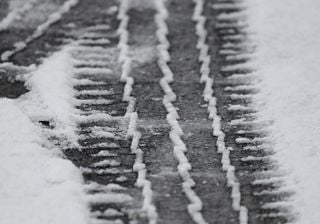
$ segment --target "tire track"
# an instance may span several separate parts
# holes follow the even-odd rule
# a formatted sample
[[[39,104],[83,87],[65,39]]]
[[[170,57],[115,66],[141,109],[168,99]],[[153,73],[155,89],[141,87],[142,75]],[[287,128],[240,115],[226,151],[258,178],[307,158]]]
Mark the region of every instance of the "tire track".
[[[15,63],[13,64],[28,66],[32,64],[40,64],[44,58],[54,52],[59,50],[64,46],[74,41],[78,40],[81,35],[83,43],[86,38],[91,38],[83,36],[87,30],[88,27],[93,27],[97,24],[107,24],[118,23],[112,19],[117,12],[117,4],[115,1],[93,0],[88,5],[88,2],[83,0],[78,2],[69,12],[63,15],[62,19],[51,25],[41,36],[30,42],[26,48],[12,56],[9,61]],[[27,34],[22,30],[10,29],[0,33],[2,44],[0,49],[5,50],[10,50],[11,42],[18,42]],[[108,36],[108,41],[112,43],[117,42],[117,36]],[[91,35],[90,33],[85,35]]]
[[[39,25],[33,33],[23,41],[18,42],[14,44],[14,49],[12,50],[6,51],[1,54],[1,59],[2,61],[6,61],[15,54],[25,49],[28,45],[30,43],[44,34],[49,27],[53,24],[57,22],[62,18],[63,14],[67,13],[71,8],[78,4],[78,0],[67,0],[59,9],[58,11],[53,13],[48,17],[47,21]]]
[[[234,0],[172,0],[147,1],[140,5],[135,1],[121,0],[117,20],[113,1],[96,0],[89,5],[85,1],[69,0],[43,24],[23,43],[18,43],[13,51],[4,51],[2,59],[16,61],[20,64],[38,63],[52,51],[68,43],[73,46],[75,98],[74,103],[80,113],[75,115],[78,120],[79,148],[67,149],[65,155],[83,171],[92,216],[91,223],[186,223],[285,223],[290,221],[290,208],[287,201],[292,193],[283,187],[282,174],[271,159],[272,149],[266,124],[256,119],[252,99],[257,91],[254,83],[259,79],[253,74],[254,68],[249,63],[255,48],[248,35],[243,2]],[[35,49],[44,51],[39,55],[35,54]],[[47,48],[43,46],[49,43],[53,46]]]
[[[157,1],[156,4],[157,13],[155,17],[155,21],[157,26],[157,37],[159,42],[158,49],[159,53],[158,60],[158,65],[164,77],[160,81],[161,88],[165,94],[162,101],[167,111],[167,117],[166,119],[170,127],[170,138],[174,146],[174,154],[178,162],[178,167],[177,165],[178,172],[183,181],[182,185],[183,191],[186,195],[189,201],[188,208],[188,212],[195,223],[207,223],[204,218],[202,212],[202,201],[194,190],[196,184],[190,173],[192,168],[191,164],[186,156],[187,148],[182,138],[183,138],[184,133],[178,121],[179,117],[177,110],[173,103],[176,101],[176,95],[170,85],[174,80],[174,75],[168,64],[170,61],[170,55],[168,50],[170,46],[170,41],[166,38],[169,33],[168,27],[165,21],[168,19],[169,13],[164,1]]]
[[[208,110],[209,116],[213,121],[212,128],[213,126],[213,135],[217,137],[217,143],[216,143],[218,152],[222,154],[221,162],[222,164],[222,168],[226,173],[228,187],[231,187],[232,191],[231,194],[232,202],[232,206],[235,211],[239,212],[239,223],[244,224],[248,223],[248,211],[247,207],[241,204],[241,199],[240,184],[235,174],[235,167],[231,164],[230,157],[230,149],[226,147],[225,142],[225,133],[221,129],[221,118],[217,112],[217,98],[213,95],[214,91],[213,87],[214,79],[209,77],[210,71],[210,62],[211,58],[208,53],[209,47],[206,42],[207,36],[207,31],[204,26],[207,18],[202,15],[204,4],[203,0],[195,0],[195,8],[193,16],[193,19],[197,22],[196,27],[196,33],[199,37],[197,47],[200,51],[199,60],[201,63],[201,75],[200,82],[205,84],[203,95],[204,99],[208,104]]]
[[[36,4],[38,0],[31,0],[23,4],[21,8],[18,8],[11,11],[0,21],[0,32],[6,30],[15,19],[20,18],[23,14],[31,9]]]
[[[193,223],[188,213],[187,208],[188,201],[183,192],[181,186],[182,182],[177,170],[177,162],[172,151],[173,147],[169,137],[169,127],[165,119],[167,113],[161,101],[163,96],[162,90],[159,84],[162,75],[157,66],[157,42],[155,34],[157,29],[153,20],[156,12],[152,4],[139,4],[131,7],[128,13],[130,20],[128,27],[130,35],[129,41],[131,50],[132,66],[131,75],[135,80],[135,87],[133,90],[133,95],[136,99],[136,110],[139,114],[138,129],[141,133],[140,146],[144,153],[144,158],[147,171],[147,178],[151,181],[154,194],[154,204],[156,205],[158,213],[158,223]]]
[[[143,159],[143,152],[138,145],[142,134],[135,128],[138,120],[138,115],[135,111],[135,98],[131,96],[134,80],[130,75],[131,61],[129,54],[130,50],[128,43],[129,34],[127,30],[127,26],[130,19],[127,14],[128,1],[124,0],[120,3],[118,18],[120,23],[116,31],[107,25],[92,27],[77,43],[74,54],[77,66],[75,71],[78,107],[80,111],[79,130],[80,137],[79,141],[80,149],[70,149],[67,154],[83,171],[88,190],[88,195],[92,213],[92,223],[129,223],[134,222],[155,224],[157,220],[157,214],[152,199],[153,194],[150,181],[146,180],[146,171]],[[107,39],[116,32],[119,38],[118,46]]]
[[[125,115],[127,103],[122,102],[124,85],[118,82],[119,77],[120,66],[114,63],[117,59],[118,51],[115,44],[107,41],[109,36],[113,36],[116,32],[116,27],[110,27],[109,24],[102,24],[98,26],[89,27],[88,32],[75,45],[73,53],[75,60],[74,82],[77,93],[75,97],[75,102],[79,111],[78,121],[79,143],[79,148],[72,149],[68,149],[65,154],[82,170],[86,186],[87,193],[92,215],[91,223],[128,223],[132,220],[142,219],[139,215],[139,206],[141,206],[142,196],[139,190],[134,187],[137,176],[132,170],[136,157],[130,150],[131,141],[127,137],[128,128],[130,121]]]
[[[260,79],[254,75],[254,66],[250,63],[250,59],[253,55],[255,51],[255,47],[248,32],[248,25],[246,21],[245,5],[243,1],[229,0],[222,0],[218,1],[207,1],[205,14],[208,19],[207,27],[210,36],[214,37],[207,42],[211,46],[217,43],[218,49],[211,48],[213,54],[217,55],[216,63],[218,63],[218,69],[215,70],[216,76],[214,85],[215,93],[217,97],[217,106],[218,112],[223,119],[221,121],[221,128],[225,135],[226,146],[232,149],[230,152],[231,163],[236,167],[236,175],[241,186],[240,190],[242,197],[241,202],[248,208],[249,214],[248,219],[249,223],[287,223],[290,219],[290,208],[286,202],[290,197],[291,193],[285,189],[282,183],[282,177],[284,174],[277,168],[277,164],[271,160],[272,150],[272,144],[268,136],[268,123],[263,123],[258,120],[255,115],[255,108],[252,101],[257,91],[255,84]]]
[[[141,137],[141,133],[137,129],[138,113],[134,112],[135,108],[136,100],[132,95],[134,80],[129,74],[131,69],[131,59],[129,56],[129,52],[130,48],[128,44],[129,35],[128,30],[128,25],[130,18],[128,15],[129,0],[121,0],[120,10],[118,16],[121,22],[118,31],[120,36],[120,40],[118,46],[120,49],[119,61],[122,63],[122,68],[121,81],[125,83],[123,99],[124,101],[128,102],[128,104],[125,116],[129,116],[130,121],[127,136],[132,138],[131,148],[132,152],[136,154],[136,159],[133,168],[138,174],[136,185],[142,189],[143,199],[143,203],[142,210],[147,213],[148,219],[149,224],[156,224],[158,216],[156,209],[153,203],[153,192],[151,188],[151,182],[146,179],[146,170],[145,165],[143,161],[143,152],[140,147],[139,144]]]

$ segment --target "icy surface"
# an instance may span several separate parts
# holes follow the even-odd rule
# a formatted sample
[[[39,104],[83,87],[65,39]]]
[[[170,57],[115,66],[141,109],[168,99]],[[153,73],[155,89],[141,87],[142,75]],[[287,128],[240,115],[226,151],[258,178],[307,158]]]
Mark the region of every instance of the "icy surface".
[[[320,196],[318,192],[320,184],[320,137],[320,75],[320,53],[320,37],[319,14],[320,2],[316,0],[298,0],[294,1],[288,0],[248,0],[250,20],[258,46],[257,59],[257,74],[262,77],[262,81],[259,85],[261,91],[258,96],[257,102],[260,108],[260,116],[265,119],[274,121],[271,131],[275,144],[274,148],[276,153],[274,157],[278,160],[282,167],[288,171],[286,182],[287,186],[293,188],[296,192],[290,205],[294,206],[294,211],[298,213],[297,223],[319,223],[320,217]]]

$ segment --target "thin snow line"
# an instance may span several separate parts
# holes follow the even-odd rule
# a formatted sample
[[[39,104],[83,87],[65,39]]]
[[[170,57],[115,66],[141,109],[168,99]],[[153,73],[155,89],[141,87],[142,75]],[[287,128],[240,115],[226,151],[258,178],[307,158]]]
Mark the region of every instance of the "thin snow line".
[[[21,14],[22,14],[27,11],[33,8],[34,4],[37,3],[38,0],[30,0],[26,2],[22,5],[22,7],[12,10],[7,16],[0,21],[0,31],[2,31],[8,29],[8,28],[15,19],[20,18]]]
[[[120,22],[118,30],[119,38],[118,48],[120,49],[119,61],[122,67],[122,72],[120,80],[125,83],[123,98],[123,102],[124,101],[128,102],[128,106],[126,112],[125,117],[128,117],[130,121],[128,129],[127,137],[132,137],[131,150],[136,156],[135,162],[133,166],[133,169],[138,172],[138,175],[136,183],[138,187],[142,188],[143,200],[143,205],[142,210],[146,212],[148,217],[149,224],[157,224],[158,216],[156,208],[153,202],[153,193],[151,183],[150,181],[146,179],[146,174],[147,172],[146,167],[143,161],[143,152],[139,146],[139,142],[141,137],[141,133],[137,129],[138,112],[134,112],[136,99],[131,95],[133,87],[134,82],[134,78],[130,77],[129,74],[131,70],[131,59],[129,56],[129,49],[128,40],[129,36],[128,29],[129,17],[127,14],[129,6],[129,0],[121,0],[120,3],[118,18]]]
[[[16,42],[14,45],[14,49],[13,50],[5,51],[1,56],[1,60],[6,61],[11,57],[17,53],[25,49],[28,45],[30,43],[44,34],[47,29],[53,24],[60,20],[62,17],[62,15],[70,11],[71,8],[78,4],[79,0],[67,0],[59,9],[59,10],[51,14],[45,22],[39,25],[33,33],[33,34],[28,37],[25,41]]]
[[[169,13],[168,12],[165,5],[165,0],[155,1],[157,13],[155,16],[155,21],[157,26],[157,30],[156,34],[159,42],[158,49],[159,56],[158,61],[158,65],[164,76],[160,81],[160,84],[165,94],[163,98],[163,104],[168,112],[167,117],[167,121],[171,127],[170,138],[174,145],[174,153],[178,161],[178,170],[179,174],[183,180],[182,186],[183,190],[190,202],[188,205],[188,212],[195,223],[200,224],[207,224],[202,214],[202,201],[193,189],[195,183],[191,176],[190,171],[192,168],[185,154],[187,150],[185,143],[182,141],[181,136],[183,136],[183,132],[178,122],[179,116],[177,111],[173,103],[176,99],[176,96],[169,84],[174,81],[174,76],[167,63],[170,61],[170,55],[168,51],[170,44],[166,36],[168,33],[168,28],[166,22]]]
[[[217,99],[213,96],[214,91],[212,85],[213,87],[214,79],[209,77],[210,69],[210,56],[208,53],[209,47],[206,43],[207,35],[207,31],[205,27],[206,17],[202,15],[204,7],[204,0],[193,0],[195,4],[193,19],[196,23],[196,34],[199,38],[198,40],[197,47],[200,51],[199,60],[201,64],[201,68],[200,71],[201,75],[200,82],[205,84],[205,88],[203,94],[204,100],[209,104],[208,109],[209,116],[213,121],[212,128],[213,126],[213,135],[218,138],[216,143],[218,151],[222,156],[222,169],[226,172],[227,184],[232,190],[231,196],[232,200],[232,206],[235,211],[239,212],[239,220],[240,224],[248,224],[248,211],[247,207],[241,204],[241,199],[240,184],[235,174],[235,167],[231,164],[230,155],[229,157],[230,151],[225,145],[225,133],[221,129],[221,118],[218,114],[217,109]]]

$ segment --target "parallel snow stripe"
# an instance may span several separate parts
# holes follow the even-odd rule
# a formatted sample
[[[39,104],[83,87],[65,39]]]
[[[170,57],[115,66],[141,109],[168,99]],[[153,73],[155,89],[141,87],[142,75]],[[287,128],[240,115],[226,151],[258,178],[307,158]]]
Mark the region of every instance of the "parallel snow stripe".
[[[80,53],[88,54],[93,53],[97,53],[102,55],[107,54],[111,51],[110,50],[104,47],[99,45],[100,46],[95,45],[97,46],[91,46],[81,45],[81,43],[76,43],[78,44],[76,50],[75,48],[75,52]],[[80,40],[82,40],[81,38]]]
[[[128,102],[128,104],[125,116],[129,117],[130,121],[127,136],[132,138],[132,142],[130,147],[132,152],[136,155],[135,162],[133,168],[138,174],[136,185],[142,189],[143,199],[143,205],[142,210],[147,213],[148,219],[149,224],[157,224],[158,216],[156,208],[153,202],[153,193],[150,181],[146,179],[146,170],[145,165],[143,161],[143,152],[139,146],[139,142],[141,137],[141,133],[137,130],[137,126],[138,114],[134,110],[136,99],[131,96],[132,91],[134,82],[133,78],[129,76],[131,68],[131,59],[129,56],[129,50],[130,48],[128,44],[129,35],[128,31],[129,15],[128,17],[129,1],[131,0],[121,0],[120,3],[118,18],[120,20],[120,24],[118,29],[119,39],[118,47],[120,51],[119,57],[119,61],[121,65],[122,72],[120,80],[125,83],[123,98],[123,102],[124,101]]]
[[[104,55],[90,54],[88,55],[78,57],[78,59],[73,58],[73,62],[76,68],[77,67],[85,67],[89,68],[96,67],[106,67],[110,66],[110,62],[105,60],[108,60],[108,57]]]
[[[94,220],[90,220],[90,224],[124,224],[124,222],[122,220],[118,219],[114,220],[98,219],[92,219]]]
[[[109,96],[113,94],[113,91],[105,90],[80,90],[82,91],[78,91],[76,95],[79,96],[86,96],[84,95],[91,96]]]
[[[132,169],[125,169],[117,167],[118,168],[105,168],[107,167],[101,168],[92,168],[80,167],[80,171],[81,170],[83,174],[87,174],[104,175],[122,174],[131,173],[132,171]]]
[[[168,51],[170,44],[167,38],[168,30],[166,20],[169,16],[165,4],[165,0],[157,0],[155,4],[157,12],[155,16],[155,21],[157,26],[157,30],[156,34],[159,42],[158,49],[159,58],[158,59],[158,65],[164,77],[160,81],[161,87],[165,94],[163,98],[163,104],[168,112],[167,117],[167,121],[169,124],[171,129],[170,134],[170,138],[174,145],[174,153],[178,161],[178,171],[183,180],[182,186],[183,190],[190,202],[188,206],[188,212],[195,223],[200,224],[204,224],[208,223],[204,219],[201,211],[202,209],[202,202],[201,200],[192,188],[196,185],[191,176],[190,171],[192,168],[185,154],[187,150],[185,143],[181,139],[183,132],[178,122],[179,116],[177,111],[173,103],[176,99],[176,96],[169,84],[174,81],[174,76],[167,63],[170,61],[170,55]]]
[[[97,39],[81,39],[77,41],[78,44],[83,45],[107,45],[111,43],[111,41],[109,39],[105,38],[101,38]]]
[[[112,75],[113,73],[113,71],[111,69],[107,68],[89,68],[85,67],[83,68],[79,68],[75,69],[74,73],[76,76],[79,75],[93,75],[91,76],[98,75],[106,75],[104,76]]]
[[[104,24],[98,24],[100,25],[96,25],[88,27],[86,30],[90,32],[90,31],[92,32],[107,31],[111,29],[110,25]]]
[[[123,191],[127,190],[127,188],[122,186],[121,185],[112,183],[110,184],[105,185],[99,184],[95,182],[90,182],[85,185],[85,191],[90,192],[90,191],[107,192],[115,191],[120,192],[118,191]]]
[[[0,21],[0,31],[2,31],[8,29],[8,28],[14,20],[19,19],[20,19],[22,14],[29,10],[33,8],[33,7],[37,2],[39,0],[30,0],[26,2],[21,6],[23,7],[17,8],[8,13],[8,15]]]
[[[92,216],[97,217],[102,217],[106,218],[118,216],[124,216],[124,213],[117,210],[115,209],[109,208],[103,212],[100,211],[96,211],[91,214]]]
[[[212,8],[218,10],[233,10],[238,11],[246,9],[246,7],[244,3],[243,2],[235,3],[228,3],[220,2],[222,3],[218,3],[211,5]]]
[[[105,143],[100,143],[92,144],[89,146],[82,147],[81,149],[85,151],[91,149],[95,149],[100,148],[105,150],[106,149],[120,149],[120,145],[115,143],[107,143],[103,142]]]
[[[97,168],[98,167],[102,168],[105,167],[109,166],[112,167],[117,167],[121,165],[121,162],[118,161],[114,159],[104,159],[106,160],[102,160],[98,162],[92,164],[91,167]]]
[[[240,224],[248,224],[248,210],[245,206],[241,204],[241,198],[240,185],[238,180],[235,175],[235,167],[231,164],[230,153],[229,149],[225,145],[225,135],[221,129],[221,117],[217,113],[217,99],[213,95],[214,91],[212,87],[214,80],[208,76],[210,68],[210,57],[207,50],[209,47],[206,43],[207,33],[204,21],[207,19],[202,15],[204,7],[204,0],[194,0],[195,6],[194,10],[193,19],[196,23],[196,35],[200,38],[197,46],[200,52],[199,60],[202,65],[201,68],[201,77],[200,82],[205,84],[205,88],[203,94],[204,100],[209,104],[208,108],[209,116],[213,121],[213,134],[217,139],[217,143],[218,152],[222,154],[222,168],[226,173],[227,183],[230,188],[231,186],[232,192],[231,197],[233,202],[232,204],[234,210],[239,212],[239,220]],[[220,5],[220,8],[232,8],[235,6],[224,5]]]
[[[233,92],[238,92],[245,91],[254,92],[259,90],[254,86],[250,85],[239,85],[237,86],[229,86],[224,88],[224,91]]]
[[[87,195],[87,199],[89,203],[127,203],[132,201],[133,199],[130,195],[122,193],[108,192],[104,193],[100,193],[92,194]]]
[[[78,2],[80,0],[67,0],[59,9],[59,10],[51,14],[46,21],[38,26],[31,36],[30,36],[24,41],[18,42],[14,44],[15,49],[14,50],[6,51],[1,55],[1,60],[6,61],[15,54],[23,50],[27,47],[29,43],[43,35],[48,28],[53,24],[60,20],[65,13],[69,12],[71,8],[75,6]]]
[[[109,105],[113,103],[114,102],[113,100],[105,99],[76,99],[78,100],[74,100],[74,104],[77,106],[84,105]]]
[[[105,85],[106,83],[107,82],[99,81],[93,81],[89,79],[75,79],[73,82],[74,85],[77,86],[96,85],[94,86],[101,85]]]

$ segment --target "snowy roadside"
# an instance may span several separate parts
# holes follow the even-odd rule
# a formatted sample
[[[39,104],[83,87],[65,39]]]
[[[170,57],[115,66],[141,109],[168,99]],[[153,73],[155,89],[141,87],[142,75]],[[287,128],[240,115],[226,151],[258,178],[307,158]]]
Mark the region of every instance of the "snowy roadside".
[[[54,54],[46,60],[25,79],[30,92],[14,100],[0,98],[0,199],[0,208],[1,212],[0,223],[7,224],[16,224],[21,223],[40,224],[47,223],[53,224],[88,223],[89,217],[89,211],[83,187],[83,182],[80,170],[73,165],[69,160],[63,159],[61,150],[49,143],[47,139],[53,136],[64,137],[68,145],[75,143],[75,122],[72,118],[73,110],[72,98],[73,94],[72,83],[72,65],[69,55],[68,48]],[[41,127],[39,121],[49,121],[51,128]]]
[[[320,106],[320,53],[320,35],[319,16],[320,2],[316,0],[299,0],[295,1],[285,0],[247,0],[249,20],[258,48],[255,60],[257,68],[256,74],[262,78],[258,85],[261,91],[257,96],[256,102],[260,110],[259,115],[262,120],[274,121],[271,127],[271,133],[274,140],[274,149],[276,153],[273,157],[287,173],[285,180],[287,188],[296,192],[288,203],[298,215],[296,223],[318,223],[320,219],[320,196],[318,192],[320,184]]]

